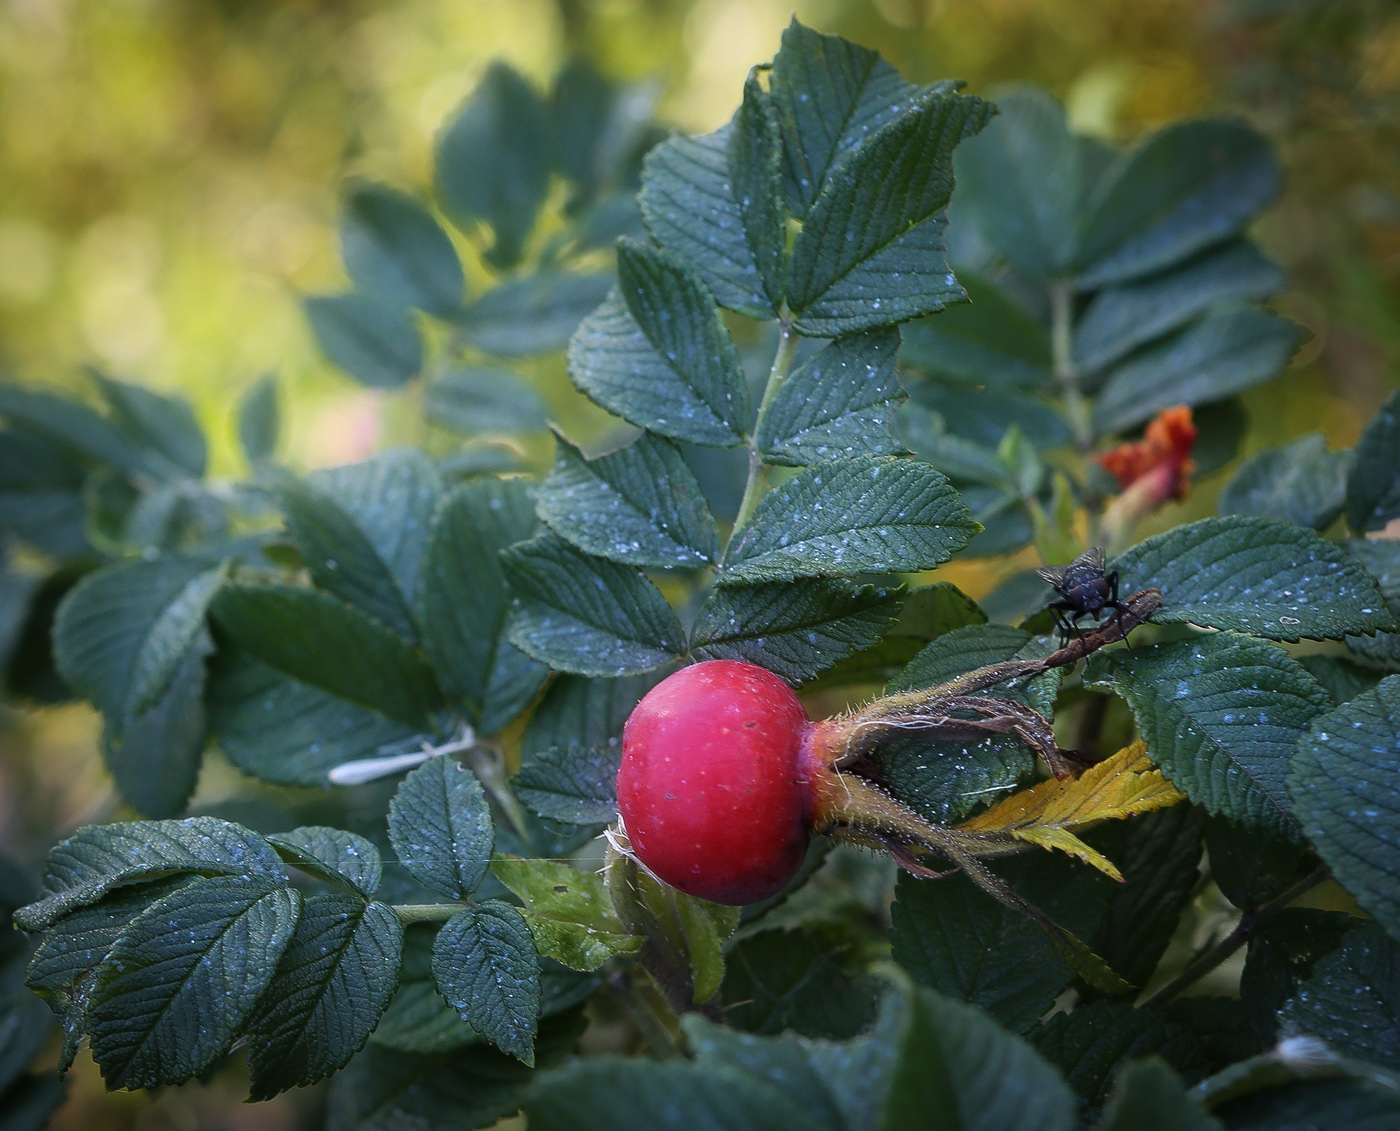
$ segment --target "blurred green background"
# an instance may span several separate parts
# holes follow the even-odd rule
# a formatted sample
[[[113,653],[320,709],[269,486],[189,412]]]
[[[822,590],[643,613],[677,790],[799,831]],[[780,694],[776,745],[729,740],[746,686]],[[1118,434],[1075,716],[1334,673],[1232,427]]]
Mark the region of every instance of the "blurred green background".
[[[1292,286],[1276,305],[1309,332],[1287,377],[1250,395],[1250,451],[1320,427],[1334,447],[1348,444],[1396,381],[1400,310],[1400,5],[1388,0],[781,0],[0,0],[0,380],[79,388],[83,362],[191,397],[212,437],[215,474],[242,475],[231,423],[237,396],[267,370],[281,375],[289,461],[302,468],[346,462],[406,433],[408,417],[324,363],[308,333],[298,296],[343,286],[334,229],[341,183],[363,173],[414,191],[427,188],[433,134],[494,58],[503,57],[542,85],[570,54],[585,55],[614,80],[656,82],[662,121],[688,131],[711,130],[730,115],[749,65],[771,58],[789,16],[878,48],[914,81],[958,76],[983,95],[1008,82],[1039,81],[1067,102],[1076,129],[1124,142],[1180,116],[1243,112],[1276,141],[1289,174],[1288,190],[1257,232],[1263,247],[1287,268]],[[111,817],[111,792],[95,749],[97,720],[85,706],[10,717],[0,732],[0,850],[30,860],[76,823]],[[90,1060],[79,1060],[70,1100],[53,1125],[66,1128],[292,1128],[310,1115],[305,1096],[245,1107],[236,1081],[196,1085],[158,1095],[104,1095]],[[1211,510],[1211,486],[1160,518],[1165,526]],[[555,414],[577,411],[559,380]],[[974,593],[985,588],[962,572],[956,579]]]

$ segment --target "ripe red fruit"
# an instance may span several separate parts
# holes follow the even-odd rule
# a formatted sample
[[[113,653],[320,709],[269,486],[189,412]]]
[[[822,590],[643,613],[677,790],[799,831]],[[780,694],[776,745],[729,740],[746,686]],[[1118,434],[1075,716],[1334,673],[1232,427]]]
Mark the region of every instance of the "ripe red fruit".
[[[623,753],[617,784],[619,809],[633,852],[658,878],[689,894],[718,903],[740,905],[764,899],[780,891],[797,871],[809,842],[814,811],[810,772],[805,772],[803,741],[810,724],[801,703],[786,682],[758,665],[716,659],[686,667],[655,686],[632,712],[623,733]]]

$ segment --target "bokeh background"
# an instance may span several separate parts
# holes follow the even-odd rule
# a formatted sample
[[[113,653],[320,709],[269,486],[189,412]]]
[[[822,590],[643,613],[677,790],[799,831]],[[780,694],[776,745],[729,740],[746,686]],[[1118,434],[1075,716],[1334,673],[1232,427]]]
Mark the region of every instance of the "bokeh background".
[[[748,66],[771,57],[789,16],[878,48],[915,82],[958,76],[983,95],[1008,82],[1037,81],[1065,100],[1076,129],[1122,142],[1185,115],[1241,112],[1275,140],[1288,172],[1288,189],[1256,234],[1292,279],[1278,307],[1309,333],[1286,378],[1251,395],[1248,452],[1316,427],[1344,447],[1397,382],[1400,306],[1400,4],[1386,0],[482,0],[0,0],[0,380],[78,388],[84,363],[191,398],[212,438],[215,474],[240,476],[232,416],[239,395],[268,370],[281,377],[288,461],[302,468],[346,462],[393,438],[404,416],[322,360],[301,313],[300,294],[343,286],[334,226],[342,182],[353,173],[425,190],[434,132],[498,56],[544,85],[565,58],[582,54],[617,81],[656,83],[661,120],[687,131],[711,130],[730,115]],[[67,707],[0,720],[0,852],[31,859],[75,824],[109,814],[111,792],[95,749],[98,722],[86,707]],[[105,1095],[90,1060],[81,1059],[57,1128],[292,1129],[315,1117],[304,1096],[244,1107],[238,1081],[216,1081],[152,1095]],[[1184,506],[1209,514],[1209,486]]]

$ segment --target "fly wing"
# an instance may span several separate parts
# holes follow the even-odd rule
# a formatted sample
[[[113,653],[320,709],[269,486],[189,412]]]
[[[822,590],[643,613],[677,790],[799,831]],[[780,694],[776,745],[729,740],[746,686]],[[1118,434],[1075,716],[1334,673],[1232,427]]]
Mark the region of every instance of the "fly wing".
[[[1085,566],[1092,569],[1096,573],[1102,573],[1106,565],[1106,551],[1104,546],[1100,545],[1091,547],[1078,557],[1073,564]]]
[[[1071,567],[1065,566],[1046,566],[1034,569],[1035,574],[1053,587],[1058,589],[1067,571]]]

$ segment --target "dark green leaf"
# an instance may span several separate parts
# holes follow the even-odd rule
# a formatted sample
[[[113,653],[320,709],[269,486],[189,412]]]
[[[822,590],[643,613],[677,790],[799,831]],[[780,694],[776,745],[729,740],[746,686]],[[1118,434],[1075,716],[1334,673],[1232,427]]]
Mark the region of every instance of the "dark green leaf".
[[[1324,531],[1341,513],[1345,503],[1346,479],[1352,460],[1351,452],[1328,452],[1324,434],[1315,431],[1286,445],[1259,453],[1242,465],[1220,496],[1218,507],[1220,514],[1245,514],[1278,519]]]
[[[1305,1033],[1321,1038],[1341,1054],[1393,1068],[1400,1068],[1400,944],[1377,925],[1369,924],[1347,933],[1339,951],[1318,960],[1312,975],[1281,1010],[1280,1021],[1285,1036]]]
[[[1210,812],[1277,835],[1297,835],[1285,781],[1293,748],[1309,722],[1330,706],[1330,696],[1300,665],[1279,647],[1229,633],[1217,633],[1182,641],[1093,656],[1085,681],[1111,687],[1131,705],[1151,756],[1171,782]]]
[[[700,659],[741,659],[767,668],[791,683],[802,683],[853,653],[876,643],[894,621],[901,594],[872,586],[854,587],[842,581],[799,579],[794,582],[722,587],[713,591],[697,615],[691,631],[691,650]]]
[[[1096,1131],[1223,1131],[1223,1125],[1189,1098],[1179,1078],[1165,1062],[1153,1057],[1127,1063],[1115,1076],[1102,1118],[1096,1126]]]
[[[1195,522],[1145,540],[1112,563],[1120,575],[1120,591],[1126,594],[1151,586],[1161,589],[1166,604],[1153,618],[1156,622],[1185,623],[1244,632],[1277,640],[1336,639],[1350,633],[1366,633],[1390,627],[1391,617],[1373,580],[1341,546],[1325,541],[1313,532],[1279,521],[1243,515]]]
[[[869,977],[853,976],[848,967],[853,944],[831,931],[813,928],[798,930],[769,930],[747,937],[731,947],[726,956],[726,970],[721,992],[726,1025],[748,1032],[771,1036],[789,1029],[807,1036],[838,1040],[854,1036],[873,1019],[877,1002],[876,986]]]
[[[1193,410],[1193,422],[1197,429],[1197,437],[1192,453],[1195,466],[1195,477],[1200,478],[1221,469],[1239,454],[1249,423],[1249,417],[1242,400],[1237,396],[1200,406]]]
[[[1278,1039],[1278,1015],[1281,1008],[1296,995],[1299,984],[1311,976],[1317,960],[1338,950],[1347,934],[1367,921],[1345,912],[1293,907],[1285,909],[1261,921],[1251,935],[1239,989],[1251,1029],[1261,1047],[1272,1047]]]
[[[646,432],[633,443],[590,461],[561,435],[556,435],[556,462],[552,473],[538,491],[538,515],[559,535],[586,552],[626,564],[654,567],[702,567],[718,556],[718,536],[715,523],[696,480],[673,443]]]
[[[41,1131],[50,1125],[50,1118],[68,1097],[63,1081],[53,1075],[28,1074],[24,1077],[4,1095],[5,1110],[0,1116],[0,1131]]]
[[[617,678],[589,678],[565,674],[555,678],[531,718],[525,734],[523,750],[527,757],[541,751],[573,744],[605,745],[619,738],[626,720],[641,697],[667,673],[662,671]]]
[[[441,133],[436,146],[436,189],[448,213],[470,233],[471,221],[484,221],[494,230],[495,244],[484,256],[496,268],[509,268],[517,262],[548,188],[548,175],[551,162],[550,125],[547,108],[530,83],[506,63],[495,62],[454,121]]]
[[[555,159],[558,170],[578,187],[575,200],[587,200],[607,175],[606,159],[617,140],[609,135],[614,130],[623,95],[585,59],[576,58],[568,61],[557,73],[550,96],[550,111],[554,120]]]
[[[1258,830],[1236,825],[1223,817],[1213,817],[1206,828],[1206,842],[1212,877],[1227,899],[1242,910],[1259,908],[1277,896],[1296,878],[1310,855],[1306,847],[1294,841],[1262,834]]]
[[[188,884],[150,907],[131,924],[100,967],[87,1021],[93,1055],[109,1088],[134,1088],[181,1082],[205,1071],[238,1035],[273,976],[274,969],[297,924],[302,902],[295,892],[258,876],[218,876]]]
[[[331,362],[365,385],[377,388],[398,388],[417,375],[423,365],[423,346],[416,326],[407,310],[380,297],[351,292],[342,294],[308,296],[304,301],[306,313],[321,348]]]
[[[1357,446],[1353,465],[1347,481],[1346,509],[1348,524],[1358,533],[1383,527],[1390,520],[1400,516],[1400,391],[1390,397],[1367,425]]]
[[[111,411],[113,421],[168,464],[171,472],[178,476],[203,477],[207,467],[207,443],[189,402],[181,397],[160,394],[146,388],[95,374],[98,386]]]
[[[0,533],[37,546],[57,558],[64,559],[83,554],[89,546],[85,528],[87,517],[81,490],[88,471],[80,457],[51,440],[8,430],[0,432]]]
[[[67,397],[8,385],[0,387],[0,413],[16,430],[54,443],[93,462],[106,464],[123,471],[144,470],[155,474],[150,455],[141,451],[131,439],[86,405]]]
[[[397,983],[404,931],[396,914],[388,905],[339,894],[319,894],[307,898],[294,934],[281,956],[272,979],[248,1023],[251,1100],[265,1100],[289,1088],[314,1083],[342,1067],[364,1045],[386,1007]]]
[[[669,253],[625,238],[618,245],[619,284],[604,304],[581,323],[569,346],[568,369],[577,387],[607,409],[643,427],[669,437],[725,448],[741,443],[749,421],[749,398],[740,360],[716,306],[705,286],[683,261]]]
[[[1032,639],[1026,631],[1007,625],[978,623],[959,627],[937,636],[934,641],[927,645],[891,683],[888,690],[895,692],[936,686],[973,669],[1010,659]]]
[[[1095,372],[1126,357],[1133,350],[1189,322],[1221,303],[1264,299],[1284,288],[1284,273],[1246,240],[1238,239],[1208,250],[1174,269],[1121,286],[1107,288],[1096,294],[1075,326],[1073,349],[1075,361],[1085,372]]]
[[[534,389],[514,374],[501,370],[482,367],[450,368],[433,380],[425,392],[423,412],[433,422],[465,435],[481,433],[522,433],[536,431],[544,427],[546,416],[544,406]]]
[[[1302,829],[1338,881],[1389,931],[1400,933],[1400,789],[1396,775],[1400,762],[1400,676],[1391,676],[1355,699],[1313,721],[1310,731],[1299,740],[1288,778],[1288,787]]]
[[[554,747],[540,752],[524,763],[511,780],[513,789],[522,803],[542,817],[574,824],[591,824],[612,821],[616,814],[616,775],[622,757],[619,743]]]
[[[1382,673],[1363,667],[1344,658],[1320,655],[1299,656],[1299,661],[1330,693],[1337,704],[1347,702],[1375,686],[1382,677]]]
[[[530,931],[518,909],[496,900],[487,900],[454,916],[440,931],[434,947],[433,972],[440,991],[469,1025],[497,1047],[530,1065],[535,1061],[534,1045],[540,1001],[538,960]]]
[[[1375,579],[1383,596],[1393,612],[1400,613],[1400,540],[1374,538],[1350,539],[1345,544],[1351,555],[1359,561]]]
[[[1072,437],[1068,426],[1059,413],[1039,399],[1010,392],[962,388],[933,382],[911,383],[911,393],[918,403],[936,412],[941,416],[948,431],[957,436],[980,444],[991,450],[992,456],[1013,423],[1037,449],[1049,449],[1069,443]],[[1001,477],[1005,480],[1007,472],[1002,468]]]
[[[978,536],[978,546],[996,535],[996,519],[1014,507],[1019,514],[1020,498],[1009,489],[1007,469],[998,458],[995,449],[948,432],[944,416],[916,402],[908,402],[898,409],[892,433],[921,460],[929,464],[959,484],[981,484],[964,491],[965,500],[980,520],[992,524]],[[1025,542],[1030,540],[1030,528],[1027,521]],[[1003,551],[999,548],[986,553],[998,553]]]
[[[448,755],[433,758],[405,777],[389,806],[388,819],[389,838],[400,863],[420,882],[450,899],[466,899],[478,887],[489,865],[494,838],[490,809],[481,785],[475,776]]]
[[[283,834],[269,836],[268,841],[285,861],[317,876],[348,887],[370,900],[378,890],[382,876],[382,864],[378,850],[371,842],[356,834],[327,826],[302,826]]]
[[[418,614],[426,649],[441,686],[449,698],[463,703],[484,734],[494,734],[518,715],[534,697],[547,674],[547,669],[518,650],[504,635],[510,593],[497,555],[503,548],[530,536],[535,526],[533,495],[524,481],[487,478],[459,486],[443,500],[433,524],[419,588]]]
[[[1220,1106],[1216,1111],[1230,1131],[1318,1131],[1344,1128],[1348,1131],[1391,1131],[1400,1121],[1400,1099],[1393,1090],[1367,1081],[1347,1079],[1290,1082]]]
[[[1176,123],[1151,135],[1139,147],[1117,160],[1092,198],[1085,220],[1080,256],[1082,289],[1123,281],[1165,268],[1241,230],[1280,190],[1281,172],[1267,140],[1241,120],[1198,120]]]
[[[53,1020],[44,1004],[32,994],[20,990],[0,998],[0,1097],[8,1107],[8,1089],[22,1079],[26,1069],[42,1050],[53,1028]]]
[[[825,463],[797,474],[763,497],[749,525],[741,530],[726,550],[722,579],[726,582],[785,580],[805,576],[845,576],[868,572],[900,572],[934,568],[966,545],[978,526],[944,475],[917,461],[862,455]]]
[[[839,456],[899,454],[904,448],[889,432],[890,422],[905,396],[895,377],[895,361],[900,339],[893,328],[839,338],[805,361],[781,387],[762,417],[756,441],[767,462],[800,467]]]
[[[432,949],[440,924],[415,924],[405,929],[397,990],[370,1039],[372,1045],[405,1053],[426,1054],[446,1052],[482,1042],[480,1036],[465,1023],[437,991],[432,972]]]
[[[1349,636],[1346,641],[1348,649],[1352,656],[1360,662],[1387,672],[1393,672],[1400,669],[1400,634],[1383,632],[1370,636]]]
[[[352,185],[344,202],[340,233],[343,258],[349,275],[360,292],[376,295],[395,305],[411,306],[445,318],[459,311],[465,284],[462,268],[450,239],[427,209],[409,195],[380,184],[363,182]]]
[[[276,378],[271,374],[266,374],[251,386],[240,402],[238,418],[238,436],[243,452],[250,464],[256,466],[270,461],[274,457],[280,435],[280,411]]]
[[[780,188],[782,156],[782,140],[770,98],[761,85],[755,72],[751,70],[745,82],[741,106],[735,115],[727,145],[727,160],[731,190],[742,222],[744,235],[767,297],[770,311],[777,311],[783,303],[786,230]]]
[[[789,262],[787,294],[799,331],[810,336],[832,336],[869,329],[938,311],[968,297],[947,267],[943,239],[945,208],[953,188],[952,150],[960,141],[978,132],[994,112],[982,99],[935,90],[922,94],[915,106],[877,131],[829,176],[798,237]]]
[[[488,354],[503,357],[528,356],[563,349],[581,321],[605,299],[615,280],[610,273],[581,274],[545,269],[488,291],[461,314],[461,333],[470,343]]]
[[[501,557],[518,600],[507,629],[512,644],[557,670],[589,675],[617,676],[636,673],[660,666],[685,652],[684,632],[664,597],[639,570],[580,553],[555,535],[543,535],[507,550]]]
[[[411,727],[421,728],[440,701],[433,675],[422,657],[389,627],[327,593],[285,585],[225,585],[211,607],[218,628],[251,657],[289,677],[343,699],[380,712]]]

